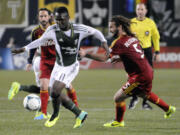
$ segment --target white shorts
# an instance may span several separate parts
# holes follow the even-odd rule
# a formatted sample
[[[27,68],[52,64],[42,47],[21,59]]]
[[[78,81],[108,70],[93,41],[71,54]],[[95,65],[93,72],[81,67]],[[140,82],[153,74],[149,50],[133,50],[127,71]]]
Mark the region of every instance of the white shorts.
[[[50,80],[49,87],[52,87],[55,80],[58,81],[62,82],[64,83],[66,88],[70,87],[71,82],[73,81],[79,72],[79,63],[77,60],[75,63],[69,66],[66,66],[66,67],[58,65],[55,61],[55,64],[53,70],[51,74]]]
[[[41,60],[40,56],[38,56],[34,58],[33,64],[33,68],[35,76],[36,83],[39,88],[40,86],[40,78],[39,80],[40,74],[40,60]]]

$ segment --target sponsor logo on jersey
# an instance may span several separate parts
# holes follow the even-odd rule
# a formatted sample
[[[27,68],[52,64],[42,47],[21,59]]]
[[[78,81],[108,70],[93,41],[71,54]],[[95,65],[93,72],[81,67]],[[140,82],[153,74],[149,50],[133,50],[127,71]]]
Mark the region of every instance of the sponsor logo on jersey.
[[[149,35],[149,31],[146,31],[145,34],[147,37]]]
[[[50,39],[46,41],[44,45],[45,46],[50,46],[55,45],[55,42],[51,39]]]

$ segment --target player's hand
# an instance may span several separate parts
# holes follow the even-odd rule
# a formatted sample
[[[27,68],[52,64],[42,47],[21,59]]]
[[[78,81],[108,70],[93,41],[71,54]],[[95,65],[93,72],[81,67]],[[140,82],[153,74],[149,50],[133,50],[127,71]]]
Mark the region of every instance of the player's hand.
[[[121,59],[119,55],[115,55],[111,57],[111,63],[114,64],[122,61],[121,60]]]
[[[27,64],[26,67],[26,71],[30,71],[32,67],[32,64]]]
[[[159,62],[160,60],[160,54],[158,53],[159,54],[154,53],[154,57],[153,55],[154,59],[153,57],[154,61]]]
[[[12,54],[17,54],[21,53],[25,51],[25,48],[21,48],[17,49],[13,49],[11,50]]]
[[[79,56],[82,58],[85,57],[86,53],[84,49],[81,48],[79,52]]]
[[[102,46],[106,51],[106,56],[109,57],[110,53],[109,47],[108,46],[106,42],[104,42],[103,41]]]

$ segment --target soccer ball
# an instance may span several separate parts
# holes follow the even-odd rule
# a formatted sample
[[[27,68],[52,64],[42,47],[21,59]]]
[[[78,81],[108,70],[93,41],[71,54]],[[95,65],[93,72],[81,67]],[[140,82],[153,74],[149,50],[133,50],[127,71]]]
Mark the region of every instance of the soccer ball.
[[[41,102],[40,97],[35,94],[31,94],[27,95],[24,99],[23,104],[25,106],[23,107],[30,111],[36,111],[40,109],[41,107]]]

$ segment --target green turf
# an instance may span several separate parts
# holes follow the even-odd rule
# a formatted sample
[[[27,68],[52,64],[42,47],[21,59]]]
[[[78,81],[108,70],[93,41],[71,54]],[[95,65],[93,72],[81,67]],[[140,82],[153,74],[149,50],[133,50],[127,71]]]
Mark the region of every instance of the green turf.
[[[163,118],[164,112],[153,104],[153,111],[142,110],[140,102],[134,110],[127,110],[125,116],[125,127],[121,128],[104,128],[102,125],[106,122],[111,121],[114,117],[114,107],[113,96],[116,91],[120,88],[122,84],[126,82],[126,73],[122,70],[90,70],[86,71],[82,70],[76,79],[73,83],[74,87],[77,91],[78,98],[79,104],[81,108],[89,113],[88,118],[82,128],[76,129],[72,129],[75,121],[73,114],[64,108],[61,108],[61,117],[55,126],[51,128],[44,127],[44,120],[40,121],[33,121],[34,112],[29,112],[24,109],[22,104],[24,96],[28,94],[22,91],[15,97],[13,101],[7,101],[7,93],[12,81],[18,81],[24,84],[35,84],[33,72],[17,71],[0,71],[0,135],[69,135],[180,135],[180,115],[179,111],[180,105],[180,70],[155,70],[155,75],[153,87],[153,91],[170,104],[176,106],[177,110],[175,114],[170,119],[166,120]],[[51,103],[48,108],[48,112],[52,112]],[[129,98],[126,103],[129,104]]]

